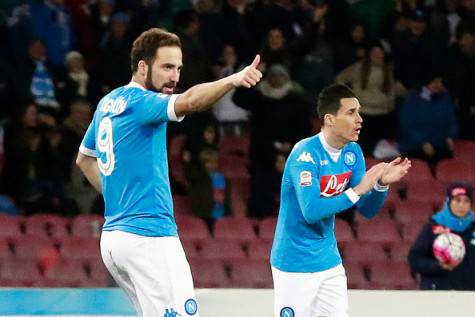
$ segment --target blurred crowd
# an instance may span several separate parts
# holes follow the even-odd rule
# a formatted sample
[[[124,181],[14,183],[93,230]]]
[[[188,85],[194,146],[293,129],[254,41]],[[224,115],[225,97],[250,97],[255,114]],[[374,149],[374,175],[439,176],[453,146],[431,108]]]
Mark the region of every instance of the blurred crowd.
[[[318,131],[315,109],[317,93],[325,86],[333,82],[345,83],[355,91],[362,106],[363,127],[359,143],[367,155],[383,158],[400,154],[424,159],[431,164],[452,156],[455,138],[475,140],[475,91],[472,80],[475,76],[475,0],[276,0],[272,1],[220,0],[28,0],[7,0],[0,3],[0,97],[2,172],[0,209],[27,214],[46,212],[67,215],[102,212],[102,201],[75,167],[74,162],[80,142],[100,98],[114,88],[128,83],[131,78],[129,52],[133,39],[149,27],[163,27],[178,34],[182,42],[184,66],[178,87],[184,90],[197,83],[221,78],[239,69],[259,53],[265,78],[253,91],[234,91],[223,97],[211,111],[187,118],[182,124],[169,124],[169,140],[180,134],[188,136],[182,155],[186,184],[173,181],[175,192],[191,194],[195,213],[206,219],[216,219],[230,213],[228,180],[220,173],[218,143],[220,137],[226,135],[247,135],[250,139],[249,172],[252,184],[247,215],[262,217],[273,213],[268,206],[274,203],[286,157],[295,142]]]

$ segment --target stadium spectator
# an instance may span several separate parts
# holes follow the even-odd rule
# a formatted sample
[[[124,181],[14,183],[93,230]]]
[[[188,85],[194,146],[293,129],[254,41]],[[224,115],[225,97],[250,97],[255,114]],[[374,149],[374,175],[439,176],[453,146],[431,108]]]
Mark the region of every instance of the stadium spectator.
[[[310,107],[304,98],[302,88],[291,79],[287,69],[283,65],[275,64],[268,69],[263,81],[253,90],[237,89],[232,99],[238,106],[251,112],[250,161],[251,183],[251,190],[248,208],[248,215],[252,217],[264,217],[274,214],[275,190],[268,184],[269,180],[274,179],[276,157],[278,153],[288,154],[296,142],[300,139],[309,136],[311,132],[310,117]]]
[[[426,84],[418,91],[409,93],[403,100],[399,110],[399,149],[403,155],[411,157],[420,158],[434,164],[441,159],[452,157],[453,153],[454,139],[457,135],[458,131],[458,124],[452,100],[445,87],[440,75],[435,74],[428,77]]]
[[[204,80],[211,79],[210,64],[210,58],[206,51],[205,45],[200,36],[201,23],[197,14],[197,13],[192,10],[187,10],[176,13],[175,17],[174,26],[177,34],[182,41],[183,53],[183,59],[184,65],[194,65],[189,67],[184,68],[182,72],[183,80],[181,80],[179,84],[182,89],[186,89]]]
[[[100,61],[99,66],[101,77],[101,94],[106,93],[128,82],[130,78],[130,71],[129,67],[130,59],[129,54],[130,40],[128,30],[130,20],[128,14],[121,12],[117,12],[110,18],[110,25],[104,36],[100,46]]]
[[[379,42],[375,42],[369,49],[364,60],[353,64],[337,75],[335,82],[348,85],[353,90],[361,104],[360,113],[363,119],[364,125],[360,135],[361,138],[359,143],[364,153],[372,154],[376,143],[381,139],[394,138],[395,120],[394,112],[395,102],[395,87],[393,69],[388,60],[388,56]]]
[[[473,89],[473,78],[475,78],[475,31],[461,25],[457,30],[457,41],[450,49],[447,59],[447,85],[450,93],[454,99],[460,124],[460,138],[467,139],[475,140],[475,89]]]
[[[61,180],[60,159],[58,147],[61,137],[56,128],[56,121],[52,116],[39,113],[37,107],[34,103],[28,103],[25,108],[19,110],[17,119],[5,128],[5,170],[2,179],[3,191],[11,196],[19,207],[24,209],[26,214],[45,211],[52,212],[61,212],[62,185]]]
[[[441,53],[442,49],[436,45],[437,43],[427,29],[427,15],[425,11],[418,9],[409,13],[408,31],[395,33],[392,42],[392,47],[395,66],[395,77],[408,89],[418,89],[423,84],[423,80],[431,73],[432,69],[439,65],[441,58]]]
[[[77,51],[70,51],[65,58],[65,71],[62,76],[58,76],[57,90],[58,98],[63,106],[63,111],[67,113],[67,107],[75,100],[79,98],[90,99],[92,98],[92,81],[85,67],[85,63],[83,55]]]
[[[219,160],[218,151],[210,148],[206,148],[200,151],[198,160],[191,161],[185,165],[185,175],[187,179],[192,213],[206,221],[211,230],[213,224],[216,220],[230,214],[231,208],[230,186],[229,181],[219,169]]]
[[[343,37],[341,41],[336,41],[334,45],[334,66],[336,73],[351,65],[358,61],[361,61],[366,55],[366,47],[367,45],[366,32],[363,24],[357,23],[352,28],[349,36]]]
[[[284,66],[288,69],[292,69],[292,62],[293,62],[291,50],[289,47],[289,44],[284,32],[278,28],[273,28],[268,31],[262,47],[260,51],[260,54],[262,58],[262,63],[260,67],[264,70],[269,68],[275,64],[280,64]]]
[[[15,84],[17,97],[23,104],[33,99],[37,105],[40,112],[45,112],[56,115],[60,110],[61,105],[57,101],[57,94],[54,79],[54,73],[47,62],[47,57],[46,48],[41,40],[35,39],[30,44],[28,51],[28,57],[19,64],[15,72]]]
[[[231,91],[220,99],[214,107],[213,109],[213,113],[220,125],[220,135],[229,134],[233,134],[237,135],[241,134],[242,129],[248,121],[248,112],[236,106],[232,99],[233,91]],[[219,79],[223,78],[237,70],[239,66],[238,62],[238,58],[234,47],[230,45],[227,45],[223,47],[222,53],[217,63],[214,67],[215,78]]]
[[[473,198],[473,186],[467,182],[456,182],[449,185],[447,189],[447,198],[443,208],[428,220],[428,222],[423,226],[419,235],[410,250],[408,259],[413,272],[420,274],[421,279],[419,287],[423,290],[475,290],[475,245],[474,246],[475,229],[474,214],[472,210]],[[462,261],[448,264],[440,261],[435,258],[433,251],[433,245],[434,241],[440,234],[451,232],[462,237],[466,250],[466,254]]]
[[[31,7],[32,26],[35,36],[44,40],[47,48],[49,62],[52,64],[55,70],[64,66],[64,59],[66,54],[74,48],[75,36],[68,8],[64,4],[65,0],[43,0],[39,1],[35,1]]]

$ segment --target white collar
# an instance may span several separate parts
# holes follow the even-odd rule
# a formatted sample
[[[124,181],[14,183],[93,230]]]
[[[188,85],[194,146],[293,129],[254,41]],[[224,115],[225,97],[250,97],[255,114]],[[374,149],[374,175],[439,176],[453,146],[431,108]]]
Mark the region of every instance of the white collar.
[[[138,88],[144,90],[146,90],[143,86],[136,82],[132,81],[130,82],[129,83],[129,84],[124,87],[129,88]]]
[[[342,149],[339,149],[335,148],[328,144],[323,133],[324,132],[321,132],[317,135],[323,147],[329,154],[332,159],[336,162],[338,159],[342,151]]]

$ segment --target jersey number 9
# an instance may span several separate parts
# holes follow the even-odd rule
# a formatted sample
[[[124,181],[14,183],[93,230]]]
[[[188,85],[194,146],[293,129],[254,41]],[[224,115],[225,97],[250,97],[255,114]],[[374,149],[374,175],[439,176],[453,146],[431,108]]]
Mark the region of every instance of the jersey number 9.
[[[113,137],[112,122],[110,118],[106,117],[100,121],[98,130],[97,141],[97,148],[100,152],[105,154],[105,160],[101,157],[97,159],[99,169],[104,176],[109,176],[113,172],[115,165],[115,158],[113,144]]]

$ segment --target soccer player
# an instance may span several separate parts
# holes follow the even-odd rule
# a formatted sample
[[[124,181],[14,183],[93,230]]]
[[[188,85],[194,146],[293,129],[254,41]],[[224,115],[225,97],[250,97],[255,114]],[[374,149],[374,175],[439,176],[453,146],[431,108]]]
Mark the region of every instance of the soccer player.
[[[274,316],[279,317],[344,317],[348,315],[347,279],[340,255],[338,251],[334,232],[335,214],[343,211],[356,204],[360,212],[366,217],[372,217],[378,212],[386,197],[389,184],[400,180],[408,171],[411,165],[410,160],[398,158],[389,163],[379,163],[366,172],[363,154],[357,142],[362,125],[362,119],[359,113],[360,105],[353,92],[346,86],[337,84],[326,88],[319,94],[317,110],[322,123],[321,133],[297,143],[288,158],[283,175],[281,190],[281,203],[271,255],[271,262],[274,285]]]
[[[186,114],[210,108],[217,100],[235,87],[250,87],[255,85],[263,75],[256,68],[260,58],[258,54],[252,63],[241,71],[217,81],[197,85],[181,94],[174,94],[182,66],[182,54],[180,40],[176,35],[154,27],[144,32],[134,41],[131,52],[132,80],[128,85],[115,89],[100,100],[92,121],[80,146],[77,163],[87,178],[98,191],[102,192],[105,202],[105,221],[101,238],[101,255],[106,266],[117,283],[127,294],[133,303],[139,316],[173,317],[178,316],[198,316],[198,308],[195,297],[190,269],[177,233],[177,227],[174,219],[171,193],[168,174],[166,146],[166,129],[168,121],[181,121]]]

